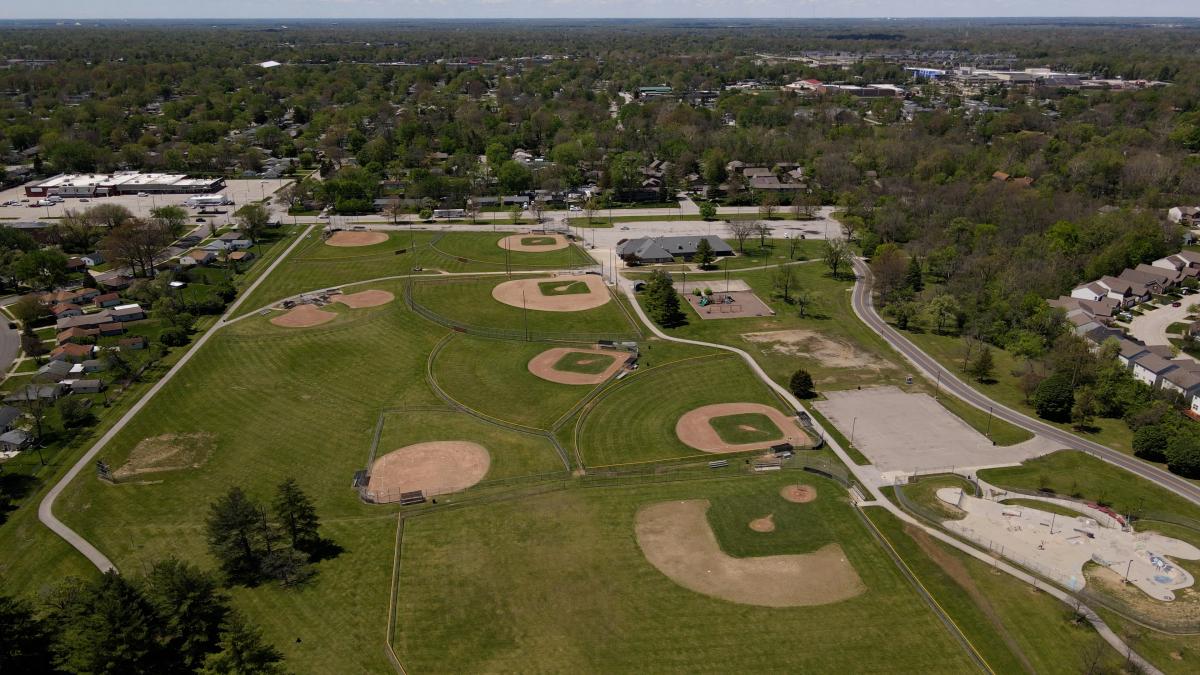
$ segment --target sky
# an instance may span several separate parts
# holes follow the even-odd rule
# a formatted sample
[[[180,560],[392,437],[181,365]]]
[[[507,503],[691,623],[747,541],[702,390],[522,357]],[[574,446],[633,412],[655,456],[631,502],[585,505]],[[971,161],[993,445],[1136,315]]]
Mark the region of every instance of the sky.
[[[1200,3],[1196,0],[1025,0],[253,0],[206,0],[202,2],[175,0],[3,0],[6,7],[0,16],[7,19],[203,18],[621,18],[677,17],[682,18],[768,17],[807,18],[878,17],[978,17],[1017,16],[1090,17],[1123,16],[1200,17]]]

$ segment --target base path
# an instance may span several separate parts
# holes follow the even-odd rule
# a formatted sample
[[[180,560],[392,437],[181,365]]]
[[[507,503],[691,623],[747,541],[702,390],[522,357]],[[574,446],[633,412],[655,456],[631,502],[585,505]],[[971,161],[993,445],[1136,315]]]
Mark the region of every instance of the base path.
[[[365,308],[378,306],[389,303],[394,300],[394,294],[381,290],[367,290],[349,294],[345,294],[335,297],[334,301],[344,304],[352,308]]]
[[[388,238],[388,234],[383,232],[367,231],[337,231],[330,236],[325,242],[326,245],[337,247],[357,247],[368,246],[385,242]]]
[[[599,307],[609,302],[611,298],[602,278],[594,274],[583,274],[552,277],[539,277],[507,281],[499,284],[493,288],[492,295],[495,300],[511,306],[541,311],[562,312],[582,311]],[[548,282],[560,282],[564,287],[579,282],[586,284],[588,288],[588,293],[573,293],[558,295],[544,295],[539,285]]]
[[[554,234],[518,234],[505,237],[499,240],[498,244],[501,248],[513,251],[538,253],[566,249],[570,245],[562,235]],[[522,243],[528,241],[540,241],[542,240],[552,240],[552,243]]]
[[[528,368],[531,373],[540,378],[557,383],[571,385],[595,385],[605,382],[622,367],[626,359],[626,353],[599,349],[569,348],[552,348],[538,354],[529,361]],[[559,361],[570,354],[592,354],[599,358],[609,358],[613,361],[600,373],[592,374],[561,370],[554,367]]]
[[[376,459],[370,470],[369,490],[375,493],[404,492],[420,490],[427,496],[458,492],[478,483],[487,473],[490,467],[490,455],[483,446],[468,441],[439,441],[414,444],[396,450]]]
[[[866,587],[838,544],[829,544],[812,553],[742,558],[732,557],[722,551],[705,515],[710,505],[706,499],[658,503],[641,509],[636,516],[636,538],[647,560],[675,583],[698,593],[741,604],[771,607],[789,607],[823,605],[850,599],[864,592]]]
[[[338,314],[322,310],[311,304],[302,304],[295,307],[285,314],[270,319],[271,324],[288,328],[299,328],[310,327],[326,323],[336,318]]]
[[[727,453],[749,451],[764,449],[776,444],[787,442],[797,446],[807,445],[811,443],[809,436],[801,429],[795,419],[770,406],[754,403],[724,403],[704,406],[685,413],[677,422],[675,429],[677,437],[688,446],[708,453]],[[712,419],[722,417],[756,412],[767,417],[779,428],[783,435],[779,438],[750,443],[732,444],[725,442],[711,424]]]

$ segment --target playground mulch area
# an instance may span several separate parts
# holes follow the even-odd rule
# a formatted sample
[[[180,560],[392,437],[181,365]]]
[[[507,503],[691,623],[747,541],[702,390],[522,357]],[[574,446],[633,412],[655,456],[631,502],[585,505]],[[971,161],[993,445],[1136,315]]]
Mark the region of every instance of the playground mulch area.
[[[428,496],[457,492],[468,488],[482,480],[490,468],[491,459],[487,449],[476,443],[464,441],[435,441],[409,445],[377,458],[371,468],[369,487],[372,492],[395,493],[420,490]]]
[[[555,312],[570,312],[587,310],[602,306],[610,301],[610,295],[601,278],[596,275],[586,274],[573,277],[516,279],[498,284],[492,291],[493,298],[501,303],[520,308],[524,307],[533,310]],[[579,285],[586,287],[586,292],[571,290]],[[543,292],[543,288],[552,289],[550,295]]]
[[[499,240],[498,244],[501,248],[516,251],[538,253],[566,249],[570,245],[563,236],[555,234],[549,235],[539,235],[519,234],[506,237]]]
[[[271,324],[288,328],[302,328],[320,325],[331,321],[337,317],[336,313],[322,310],[311,304],[302,304],[296,306],[285,314],[270,319]]]
[[[722,403],[703,406],[690,411],[679,418],[675,428],[676,435],[684,444],[702,451],[712,453],[726,453],[759,450],[784,442],[799,446],[808,445],[810,440],[807,434],[801,429],[796,421],[773,407],[755,403]],[[738,425],[753,427],[744,421],[747,415],[756,415],[755,419],[762,418],[773,425],[778,434],[767,438],[769,429],[738,429]],[[731,442],[724,437],[718,427],[739,439],[746,438],[751,432],[762,432],[763,439],[753,441]],[[716,421],[724,417],[733,417],[732,425]]]
[[[351,294],[344,294],[335,298],[335,301],[346,305],[351,308],[365,308],[379,306],[390,302],[394,300],[394,294],[390,292],[381,290],[367,290]]]
[[[336,231],[325,242],[326,245],[336,247],[355,247],[368,246],[381,243],[387,241],[388,236],[385,232],[363,231]]]
[[[683,296],[687,302],[700,318],[704,320],[770,316],[774,314],[770,307],[750,291],[739,291],[715,292],[708,299],[708,304],[700,305],[704,298],[689,294]]]
[[[552,348],[537,355],[527,363],[529,371],[538,377],[556,383],[574,385],[594,385],[603,383],[622,367],[625,360],[612,352],[599,349],[561,348]]]

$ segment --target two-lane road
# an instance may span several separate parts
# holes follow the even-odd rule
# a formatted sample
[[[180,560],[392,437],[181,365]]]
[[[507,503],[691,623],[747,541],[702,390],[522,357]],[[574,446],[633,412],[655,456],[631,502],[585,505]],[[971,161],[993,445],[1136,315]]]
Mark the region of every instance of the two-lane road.
[[[929,377],[940,378],[941,389],[982,410],[991,410],[995,416],[1019,427],[1052,440],[1064,448],[1082,451],[1118,466],[1185,497],[1194,503],[1200,504],[1200,488],[1191,482],[1144,462],[1107,447],[1080,437],[1011,409],[989,398],[961,380],[884,321],[873,306],[871,271],[863,260],[855,260],[854,268],[858,276],[853,292],[852,305],[859,318]]]

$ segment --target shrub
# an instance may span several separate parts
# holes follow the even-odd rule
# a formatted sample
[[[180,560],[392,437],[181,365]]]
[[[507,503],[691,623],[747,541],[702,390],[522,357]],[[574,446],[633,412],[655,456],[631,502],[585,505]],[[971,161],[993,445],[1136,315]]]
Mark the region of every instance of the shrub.
[[[797,398],[804,399],[808,399],[813,398],[816,394],[814,387],[814,382],[809,372],[803,369],[799,369],[790,377],[789,387],[791,391]]]
[[[1166,449],[1170,436],[1169,430],[1164,426],[1160,424],[1144,426],[1136,430],[1133,436],[1132,447],[1136,456],[1150,461],[1161,462],[1166,460]]]
[[[1034,407],[1040,417],[1049,420],[1059,422],[1069,422],[1071,418],[1071,411],[1074,404],[1074,395],[1071,383],[1064,377],[1060,375],[1054,375],[1040,383],[1034,393],[1033,398]]]

